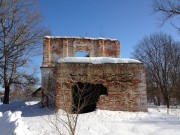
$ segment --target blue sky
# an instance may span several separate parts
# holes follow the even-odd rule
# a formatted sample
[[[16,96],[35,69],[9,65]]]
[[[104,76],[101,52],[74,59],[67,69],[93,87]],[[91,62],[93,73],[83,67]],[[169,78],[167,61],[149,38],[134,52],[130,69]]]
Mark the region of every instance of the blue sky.
[[[180,35],[179,36],[177,32],[171,25],[167,24],[160,28],[160,22],[158,19],[159,16],[152,14],[153,12],[151,7],[152,3],[152,0],[52,0],[40,0],[39,4],[41,13],[42,13],[45,19],[44,23],[52,32],[52,36],[71,36],[92,37],[97,38],[95,37],[114,38],[120,40],[121,46],[121,57],[131,57],[131,52],[133,52],[133,46],[139,42],[144,36],[149,35],[155,32],[164,32],[171,35],[176,39],[178,39]]]

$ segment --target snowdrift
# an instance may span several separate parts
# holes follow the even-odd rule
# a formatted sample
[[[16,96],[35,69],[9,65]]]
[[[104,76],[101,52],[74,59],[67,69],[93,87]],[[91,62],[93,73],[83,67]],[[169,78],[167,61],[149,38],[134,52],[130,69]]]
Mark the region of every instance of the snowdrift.
[[[27,127],[21,119],[21,113],[22,113],[21,111],[17,111],[13,113],[10,111],[9,111],[2,113],[0,111],[0,134],[3,135],[23,135],[21,134],[26,135],[31,135],[31,133],[27,128]]]

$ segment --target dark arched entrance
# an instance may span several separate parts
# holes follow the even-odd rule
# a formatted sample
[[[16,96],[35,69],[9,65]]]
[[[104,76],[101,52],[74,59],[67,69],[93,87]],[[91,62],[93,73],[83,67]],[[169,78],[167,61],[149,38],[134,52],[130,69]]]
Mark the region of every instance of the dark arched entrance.
[[[107,95],[107,88],[102,85],[103,84],[95,84],[87,83],[77,82],[72,88],[72,100],[73,98],[72,109],[73,113],[85,113],[94,111],[96,108],[96,104],[98,100],[100,95]]]

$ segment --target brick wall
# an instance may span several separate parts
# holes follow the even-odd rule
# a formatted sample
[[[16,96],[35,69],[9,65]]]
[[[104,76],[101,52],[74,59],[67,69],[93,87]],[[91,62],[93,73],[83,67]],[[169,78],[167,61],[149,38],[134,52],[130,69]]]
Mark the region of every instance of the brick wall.
[[[134,64],[133,63],[129,64],[100,64],[78,63],[60,63],[56,65],[56,69],[55,74],[57,75],[56,82],[57,80],[56,95],[56,107],[64,109],[64,105],[66,105],[65,107],[70,113],[72,108],[72,86],[77,82],[97,84],[103,84],[107,88],[108,92],[108,96],[100,96],[97,104],[97,108],[106,110],[125,111],[147,111],[146,100],[146,91],[145,76],[143,64],[138,63]]]
[[[104,39],[99,39],[81,38],[67,38],[63,37],[59,38],[51,38],[48,37],[44,38],[44,44],[43,49],[44,47],[43,58],[43,62],[42,67],[51,67],[59,58],[68,57],[75,57],[76,52],[79,51],[88,52],[90,53],[90,57],[119,57],[120,55],[120,44],[118,40]]]

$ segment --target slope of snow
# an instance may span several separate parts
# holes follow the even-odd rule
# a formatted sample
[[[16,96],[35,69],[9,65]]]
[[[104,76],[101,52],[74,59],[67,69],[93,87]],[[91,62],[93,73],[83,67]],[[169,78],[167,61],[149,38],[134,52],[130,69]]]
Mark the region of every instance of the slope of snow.
[[[13,112],[16,111],[17,111],[22,108],[26,107],[26,106],[25,102],[21,101],[15,101],[9,104],[3,104],[1,105],[0,103],[0,112],[4,112],[9,111],[9,110]]]
[[[139,61],[134,59],[124,58],[119,58],[103,57],[68,57],[66,58],[62,58],[57,61],[60,63],[66,62],[79,63],[88,63],[97,64],[112,63],[142,63]]]
[[[167,111],[165,107],[158,108],[154,107],[151,107],[147,110],[150,112],[133,112],[115,111],[99,110],[89,113],[79,115],[77,128],[76,131],[76,135],[171,135],[169,134],[176,135],[180,135],[180,109],[170,109],[170,114],[167,114]],[[42,135],[49,134],[58,135],[57,129],[61,129],[60,130],[63,134],[68,135],[67,127],[63,126],[61,122],[56,119],[57,116],[63,120],[67,120],[66,114],[61,110],[58,111],[59,115],[55,115],[54,110],[50,110],[46,108],[41,108],[37,102],[27,102],[25,106],[20,105],[18,111],[11,113],[10,111],[2,113],[0,113],[0,130],[3,135],[23,135],[27,134],[38,135]],[[3,105],[4,111],[7,105]],[[54,126],[52,122],[53,121],[57,123]],[[0,108],[0,112],[3,112],[2,108]]]

